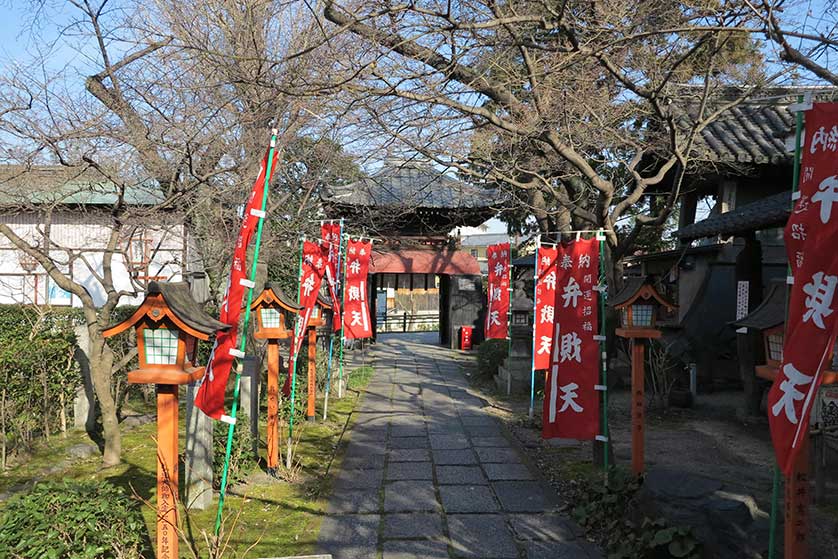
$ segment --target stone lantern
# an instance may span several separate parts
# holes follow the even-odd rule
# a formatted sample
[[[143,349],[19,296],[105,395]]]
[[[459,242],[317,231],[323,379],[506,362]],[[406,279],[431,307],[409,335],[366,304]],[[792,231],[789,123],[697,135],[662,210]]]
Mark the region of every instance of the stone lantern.
[[[521,393],[527,391],[530,378],[532,359],[532,328],[534,317],[534,303],[524,289],[524,282],[516,279],[511,299],[511,313],[509,354],[503,364],[499,366],[495,381],[499,389],[504,391],[509,395],[514,392]]]
[[[157,397],[157,558],[178,558],[177,508],[178,493],[178,387],[201,379],[206,368],[195,366],[195,353],[198,340],[206,341],[217,332],[227,330],[229,326],[216,320],[204,312],[191,296],[186,282],[172,283],[151,281],[148,286],[145,301],[130,318],[102,332],[106,338],[119,334],[132,327],[136,330],[139,368],[128,373],[127,378],[129,384],[156,384]]]
[[[671,312],[677,307],[661,295],[647,279],[642,277],[633,277],[627,279],[622,290],[616,294],[611,302],[611,306],[621,313],[621,327],[616,329],[617,335],[631,340],[631,352],[632,370],[631,374],[632,404],[632,470],[637,475],[642,474],[645,468],[645,449],[644,428],[645,403],[644,398],[645,388],[644,357],[646,340],[661,338],[662,332],[656,328],[658,315],[664,310]]]
[[[289,317],[300,313],[301,307],[287,296],[277,284],[268,283],[263,291],[251,305],[251,310],[255,312],[257,318],[254,338],[267,341],[267,432],[266,436],[267,450],[267,467],[270,472],[274,472],[278,466],[279,453],[278,413],[279,405],[279,374],[281,363],[279,344],[280,340],[293,338],[293,328],[288,328]]]

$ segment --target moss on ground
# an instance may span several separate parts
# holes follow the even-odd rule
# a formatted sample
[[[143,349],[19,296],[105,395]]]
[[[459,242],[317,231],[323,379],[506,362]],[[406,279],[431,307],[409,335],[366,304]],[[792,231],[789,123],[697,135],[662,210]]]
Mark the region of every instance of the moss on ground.
[[[328,419],[322,422],[322,410],[316,422],[295,421],[295,429],[300,429],[300,441],[296,451],[301,467],[299,478],[294,484],[272,478],[259,469],[254,470],[247,483],[229,488],[225,504],[225,531],[229,536],[226,557],[273,557],[314,553],[320,525],[331,488],[334,473],[339,471],[341,452],[341,435],[349,422],[362,389],[373,374],[372,366],[353,370],[348,378],[348,388],[343,399],[330,398]],[[85,433],[70,433],[65,437],[56,436],[37,445],[25,462],[12,467],[0,476],[0,494],[7,496],[36,481],[68,479],[105,479],[146,501],[143,511],[151,542],[155,540],[156,448],[156,423],[150,423],[131,429],[123,429],[123,463],[114,467],[101,469],[101,457],[97,452],[87,458],[72,458],[67,451],[73,446],[91,442]],[[203,511],[192,511],[183,515],[184,531],[196,544],[200,558],[206,556],[205,535],[213,532],[217,505],[217,495],[211,507]],[[182,451],[184,443],[184,414],[181,410],[180,441]],[[264,422],[262,422],[260,449],[264,458]],[[181,543],[181,557],[192,557],[187,547]],[[321,411],[322,398],[317,403]]]

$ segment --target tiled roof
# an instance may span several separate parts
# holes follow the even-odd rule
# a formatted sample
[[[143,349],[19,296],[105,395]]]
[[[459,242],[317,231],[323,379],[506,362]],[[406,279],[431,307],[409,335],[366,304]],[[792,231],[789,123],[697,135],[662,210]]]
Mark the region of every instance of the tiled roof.
[[[703,220],[686,226],[678,231],[678,237],[683,241],[719,235],[726,237],[757,230],[783,226],[786,222],[790,213],[791,201],[791,192],[782,192],[742,206],[726,213],[714,215]]]
[[[219,331],[225,331],[229,329],[230,325],[223,323],[208,315],[194,299],[191,294],[189,285],[185,282],[159,282],[153,281],[148,284],[147,294],[162,294],[163,298],[178,318],[196,330],[205,334],[213,334]]]
[[[499,191],[459,181],[422,162],[402,162],[388,164],[380,171],[374,175],[346,185],[332,185],[324,188],[321,195],[326,202],[335,204],[384,208],[389,207],[418,207],[439,209],[474,208],[488,208],[500,201]]]
[[[623,304],[634,296],[643,286],[646,282],[646,277],[642,276],[632,276],[625,279],[622,289],[613,296],[613,300],[610,296],[608,302],[609,306],[614,306]]]
[[[50,165],[32,166],[7,165],[0,167],[0,205],[32,204],[111,205],[117,203],[119,191],[118,186],[94,169]],[[124,193],[124,203],[131,205],[155,205],[163,202],[164,196],[158,185],[149,181],[144,183],[126,186]]]
[[[722,163],[774,164],[791,161],[791,155],[785,147],[785,139],[793,133],[794,123],[794,115],[788,109],[789,105],[797,102],[797,96],[804,90],[788,88],[768,90],[724,113],[702,131],[696,143],[697,158]],[[813,88],[815,101],[829,101],[838,99],[838,88]],[[697,108],[697,104],[688,105],[688,110],[694,118]]]
[[[746,327],[758,330],[764,330],[782,324],[785,320],[785,314],[786,300],[785,298],[786,288],[785,284],[776,283],[772,286],[767,298],[749,314],[741,319],[733,323],[737,327]]]
[[[285,306],[288,308],[299,310],[302,310],[303,307],[298,304],[291,298],[286,295],[282,289],[279,283],[272,282],[268,282],[265,287],[271,290],[276,298]]]

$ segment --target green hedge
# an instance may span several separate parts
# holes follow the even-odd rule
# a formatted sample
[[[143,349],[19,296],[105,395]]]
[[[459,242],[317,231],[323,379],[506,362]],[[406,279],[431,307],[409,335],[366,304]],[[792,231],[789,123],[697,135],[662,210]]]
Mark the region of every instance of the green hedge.
[[[5,437],[7,448],[13,449],[28,445],[36,435],[57,432],[68,418],[68,413],[75,390],[81,383],[80,371],[74,357],[76,342],[73,327],[81,321],[81,314],[75,309],[54,310],[15,305],[0,306],[0,399],[0,412],[4,421],[0,421],[0,436]]]
[[[0,556],[12,559],[67,559],[110,558],[129,559],[149,556],[147,529],[137,502],[129,497],[120,489],[104,481],[65,481],[39,483],[28,493],[12,497],[0,512]]]
[[[504,339],[490,339],[482,342],[478,347],[478,354],[477,358],[478,366],[478,376],[482,378],[492,378],[497,374],[498,368],[507,357],[509,342]]]

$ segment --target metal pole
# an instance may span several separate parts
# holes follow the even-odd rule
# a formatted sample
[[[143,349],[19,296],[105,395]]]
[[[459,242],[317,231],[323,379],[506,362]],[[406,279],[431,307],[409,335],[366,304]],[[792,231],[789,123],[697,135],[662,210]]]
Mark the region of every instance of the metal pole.
[[[511,247],[511,243],[509,243],[508,256],[508,285],[507,289],[508,295],[507,322],[507,335],[508,343],[507,360],[508,366],[511,366],[511,350],[512,346],[511,329],[512,326],[511,321],[512,293],[513,295],[512,280],[512,270]],[[511,372],[509,370],[507,380],[507,396],[511,395]]]
[[[330,333],[329,352],[327,364],[327,375],[324,400],[323,420],[327,419],[328,404],[334,351],[334,340],[335,336],[334,329],[334,324],[332,324],[332,332]],[[341,218],[339,224],[338,256],[335,275],[333,279],[335,286],[335,297],[340,287],[340,278],[341,254],[343,239],[343,219]],[[334,304],[338,306],[342,326],[342,310],[340,302],[334,300]],[[339,318],[333,316],[333,320]]]
[[[605,242],[604,233],[600,232],[596,234],[599,238],[599,296],[600,306],[599,313],[600,339],[599,346],[601,358],[600,362],[601,370],[602,398],[602,424],[601,429],[604,440],[603,450],[604,454],[603,461],[606,487],[609,480],[609,453],[610,441],[608,417],[608,394],[607,371],[606,322],[607,282],[604,254]]]
[[[291,468],[291,462],[292,458],[291,454],[295,406],[296,373],[297,367],[297,363],[299,356],[297,350],[297,337],[303,335],[301,323],[302,317],[298,314],[295,321],[295,330],[294,337],[292,341],[292,348],[294,352],[292,363],[290,363],[292,368],[290,406],[289,425],[289,433],[286,454],[286,468]],[[303,234],[301,241],[299,255],[298,290],[297,304],[299,305],[301,299],[300,294],[300,285],[302,281],[302,261],[305,239]]]
[[[534,265],[533,308],[533,325],[532,334],[533,338],[532,347],[531,377],[530,398],[529,412],[528,415],[531,420],[534,416],[535,380],[535,364],[537,329],[538,317],[536,316],[537,306],[537,294],[539,278],[539,259],[540,239],[540,235],[536,240],[536,247]]]
[[[224,502],[228,478],[230,461],[239,399],[242,367],[237,367],[234,388],[233,398],[230,415],[232,419],[229,425],[225,453],[225,460],[222,475],[215,529],[215,537],[219,534],[221,526]],[[272,132],[266,170],[261,206],[262,213],[258,219],[256,238],[250,276],[251,285],[255,280],[257,271],[257,265],[260,249],[264,218],[269,192],[269,186],[276,144],[277,131],[275,128]],[[253,294],[253,287],[249,287],[242,330],[239,332],[240,340],[239,350],[244,353],[246,347],[247,331],[250,317]]]
[[[346,262],[343,254],[346,249],[346,244],[342,244],[341,251],[341,258],[338,276],[343,269],[343,280],[340,285],[341,291],[341,301],[342,317],[340,331],[339,366],[338,398],[343,398],[343,382],[344,360],[344,346],[345,342],[344,337],[345,313],[345,270]],[[343,229],[341,226],[341,243],[343,243]]]
[[[770,522],[768,559],[775,559],[776,545],[776,539],[777,517],[779,510],[778,502],[779,500],[781,472],[776,460],[774,465]],[[795,115],[795,150],[793,166],[793,175],[792,194],[796,193],[799,188],[799,181],[801,158],[801,150],[803,127],[803,112],[799,109]],[[788,301],[789,297],[788,290],[788,282],[786,282],[786,300],[785,319],[786,331],[788,328]],[[804,103],[804,96],[797,96],[798,103]],[[791,267],[787,264],[787,277],[791,275]],[[794,205],[794,196],[792,196],[791,208],[793,211]]]

